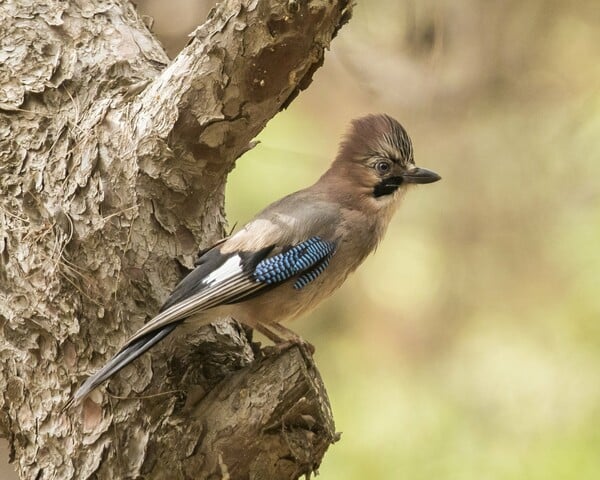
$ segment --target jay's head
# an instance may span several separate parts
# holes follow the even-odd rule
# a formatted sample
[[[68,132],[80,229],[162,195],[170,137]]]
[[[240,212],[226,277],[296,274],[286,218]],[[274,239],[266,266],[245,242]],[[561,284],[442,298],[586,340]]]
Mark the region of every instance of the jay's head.
[[[406,131],[399,122],[387,115],[381,114],[366,116],[353,120],[350,129],[342,143],[337,157],[329,172],[342,176],[351,182],[353,188],[381,203],[386,203],[409,185],[437,182],[441,177],[432,171],[415,166],[411,141]]]

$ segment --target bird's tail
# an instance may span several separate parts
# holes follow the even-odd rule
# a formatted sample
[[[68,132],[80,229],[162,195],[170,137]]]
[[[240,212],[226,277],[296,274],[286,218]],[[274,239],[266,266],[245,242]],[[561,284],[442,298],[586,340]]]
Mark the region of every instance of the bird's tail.
[[[168,336],[181,322],[175,322],[164,326],[158,330],[152,331],[140,338],[123,346],[119,352],[98,371],[87,379],[79,388],[62,410],[66,410],[71,406],[78,403],[98,386],[141,355],[153,346]]]

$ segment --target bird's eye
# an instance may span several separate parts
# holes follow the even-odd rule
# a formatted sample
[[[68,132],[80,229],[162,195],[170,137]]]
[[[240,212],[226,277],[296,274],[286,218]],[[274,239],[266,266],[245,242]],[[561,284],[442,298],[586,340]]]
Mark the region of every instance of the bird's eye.
[[[386,174],[390,171],[391,167],[390,163],[386,161],[380,161],[375,164],[375,168],[378,173],[381,174]]]

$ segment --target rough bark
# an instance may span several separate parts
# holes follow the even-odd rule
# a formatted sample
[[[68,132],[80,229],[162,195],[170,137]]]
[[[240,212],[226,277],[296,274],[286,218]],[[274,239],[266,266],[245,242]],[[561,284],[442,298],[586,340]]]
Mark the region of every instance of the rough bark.
[[[0,435],[8,438],[20,478],[208,478],[289,479],[314,470],[336,436],[327,397],[313,362],[295,349],[265,357],[252,343],[248,333],[234,322],[222,322],[172,341],[136,362],[77,408],[62,414],[61,408],[84,377],[97,368],[153,314],[192,262],[195,252],[224,235],[223,192],[227,174],[267,122],[309,84],[332,38],[351,14],[349,0],[226,0],[212,11],[207,22],[195,31],[189,44],[171,63],[129,2],[113,0],[27,2],[10,0],[0,3]]]

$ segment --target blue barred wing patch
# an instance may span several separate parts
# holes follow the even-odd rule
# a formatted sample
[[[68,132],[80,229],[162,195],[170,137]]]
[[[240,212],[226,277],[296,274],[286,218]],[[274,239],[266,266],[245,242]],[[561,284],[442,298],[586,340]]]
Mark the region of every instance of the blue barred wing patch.
[[[294,284],[294,289],[300,289],[317,278],[323,272],[327,266],[331,257],[335,251],[336,245],[334,242],[325,241],[318,237],[313,237],[281,253],[266,259],[258,263],[253,273],[255,280],[267,284],[279,283],[289,279],[296,275],[302,274]]]
[[[315,280],[327,267],[332,256],[334,252],[332,252],[319,263],[315,267],[309,271],[303,274],[298,278],[294,284],[294,289],[299,290],[303,288],[311,282]]]

